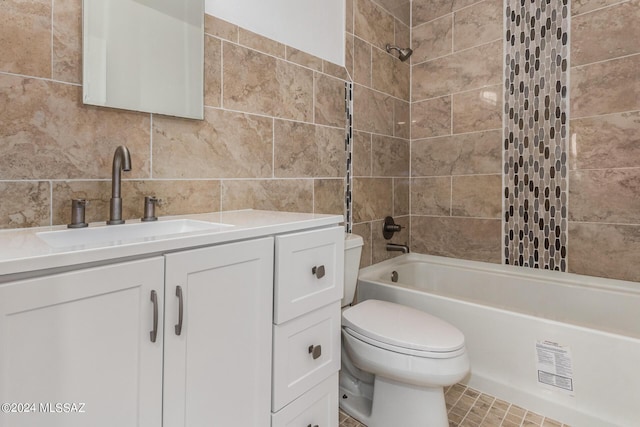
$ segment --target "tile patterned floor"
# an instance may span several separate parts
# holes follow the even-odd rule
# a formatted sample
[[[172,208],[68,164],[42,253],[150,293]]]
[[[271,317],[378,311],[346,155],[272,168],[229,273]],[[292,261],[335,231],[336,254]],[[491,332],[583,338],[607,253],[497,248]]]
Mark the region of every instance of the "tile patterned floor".
[[[445,399],[447,407],[450,427],[569,427],[569,426],[496,398],[460,384],[445,389]],[[339,427],[367,427],[340,411],[339,420]],[[403,427],[401,426],[388,426],[392,427]]]

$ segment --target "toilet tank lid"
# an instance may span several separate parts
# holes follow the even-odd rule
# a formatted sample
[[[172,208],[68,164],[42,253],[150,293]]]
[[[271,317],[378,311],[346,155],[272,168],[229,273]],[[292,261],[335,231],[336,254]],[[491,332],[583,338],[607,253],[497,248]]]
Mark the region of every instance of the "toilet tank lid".
[[[363,246],[363,238],[360,236],[355,234],[347,233],[345,235],[345,249],[349,249],[360,246]]]
[[[437,352],[451,352],[461,349],[464,345],[464,335],[457,328],[441,319],[419,310],[409,307],[385,301],[373,300],[365,300],[344,311],[342,317],[342,325],[355,331],[373,340],[398,347],[422,351]]]

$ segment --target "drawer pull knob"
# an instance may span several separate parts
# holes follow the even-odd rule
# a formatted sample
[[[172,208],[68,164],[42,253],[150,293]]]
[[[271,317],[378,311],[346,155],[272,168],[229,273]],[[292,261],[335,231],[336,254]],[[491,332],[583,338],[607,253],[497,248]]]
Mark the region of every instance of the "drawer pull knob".
[[[319,280],[320,279],[325,276],[325,266],[323,265],[319,265],[321,266],[314,266],[312,269],[312,274],[316,276]]]
[[[311,345],[308,349],[308,353],[311,354],[314,360],[319,358],[321,356],[322,352],[321,345],[315,345],[317,346]]]

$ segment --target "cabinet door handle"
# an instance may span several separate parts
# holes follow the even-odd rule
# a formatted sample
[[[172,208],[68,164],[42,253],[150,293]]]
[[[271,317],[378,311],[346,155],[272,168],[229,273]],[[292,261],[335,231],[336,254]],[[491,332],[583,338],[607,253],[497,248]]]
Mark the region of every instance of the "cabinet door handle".
[[[153,304],[153,328],[150,332],[150,340],[153,344],[156,342],[158,329],[158,305],[157,294],[155,290],[151,291],[150,299]]]
[[[308,347],[308,353],[311,354],[314,360],[319,358],[321,356],[322,352],[321,345],[315,345],[317,346],[312,345]]]
[[[318,425],[314,425],[312,426],[312,424],[310,424],[306,427],[319,427]]]
[[[176,298],[177,296],[179,301],[178,312],[178,322],[175,326],[175,334],[179,336],[181,334],[183,322],[183,296],[182,287],[177,285],[176,290]]]
[[[325,276],[325,266],[323,265],[319,265],[321,266],[316,266],[312,267],[312,274],[316,276],[319,279]]]

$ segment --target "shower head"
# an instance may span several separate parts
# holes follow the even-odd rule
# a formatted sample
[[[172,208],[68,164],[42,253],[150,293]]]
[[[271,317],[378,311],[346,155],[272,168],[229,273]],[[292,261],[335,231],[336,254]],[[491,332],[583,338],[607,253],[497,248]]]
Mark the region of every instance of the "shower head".
[[[400,48],[394,45],[387,44],[386,47],[386,51],[390,54],[392,50],[396,50],[399,54],[398,58],[403,62],[407,60],[412,54],[413,50],[409,48]]]

